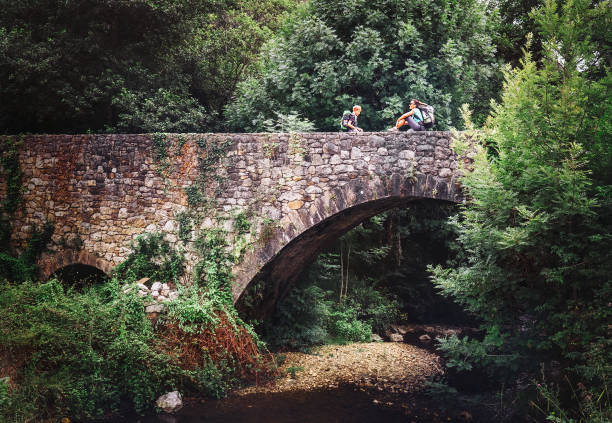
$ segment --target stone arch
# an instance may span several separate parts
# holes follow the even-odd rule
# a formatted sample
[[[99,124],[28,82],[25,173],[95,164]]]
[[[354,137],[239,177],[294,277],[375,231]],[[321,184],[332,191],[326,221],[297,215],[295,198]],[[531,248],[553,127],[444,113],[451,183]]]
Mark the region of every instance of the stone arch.
[[[94,267],[109,275],[113,267],[111,263],[84,250],[79,251],[73,250],[66,250],[56,253],[45,253],[38,261],[40,275],[43,280],[46,280],[58,270],[71,265],[80,264]]]
[[[456,179],[449,180],[422,174],[409,177],[393,174],[385,178],[365,178],[355,179],[332,192],[324,193],[309,210],[299,209],[282,220],[274,235],[253,251],[233,270],[237,280],[232,289],[236,303],[251,282],[263,278],[269,278],[275,282],[273,296],[281,296],[286,286],[290,286],[300,270],[305,269],[327,244],[367,219],[390,209],[403,206],[413,201],[427,199],[456,203],[462,200],[459,186]]]

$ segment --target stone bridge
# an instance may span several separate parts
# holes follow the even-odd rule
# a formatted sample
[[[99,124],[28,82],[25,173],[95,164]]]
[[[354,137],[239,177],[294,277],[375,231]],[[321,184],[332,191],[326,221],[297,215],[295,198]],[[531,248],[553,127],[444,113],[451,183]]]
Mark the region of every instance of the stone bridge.
[[[237,300],[253,278],[265,277],[275,281],[274,289],[276,296],[328,243],[371,216],[415,200],[428,199],[457,202],[461,199],[457,158],[450,148],[451,134],[446,132],[403,133],[214,134],[76,135],[48,135],[0,137],[3,150],[17,141],[22,177],[22,203],[12,217],[12,247],[21,251],[34,230],[46,221],[54,222],[55,230],[50,248],[39,260],[42,278],[47,278],[61,268],[74,264],[91,265],[107,273],[129,255],[134,237],[147,232],[162,232],[171,244],[186,251],[187,263],[194,264],[194,238],[199,230],[222,227],[237,259],[233,295]],[[7,169],[1,169],[0,198],[7,198]]]

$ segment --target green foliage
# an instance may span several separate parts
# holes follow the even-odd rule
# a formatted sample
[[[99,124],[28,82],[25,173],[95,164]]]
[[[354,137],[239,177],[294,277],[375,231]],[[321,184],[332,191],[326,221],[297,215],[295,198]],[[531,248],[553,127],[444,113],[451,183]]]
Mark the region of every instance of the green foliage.
[[[323,344],[327,336],[326,325],[331,306],[331,302],[327,298],[326,292],[314,285],[299,289],[294,289],[285,300],[278,304],[273,317],[265,323],[266,342],[274,349],[286,347],[293,349],[307,350],[310,346]]]
[[[114,271],[115,275],[128,283],[136,281],[144,277],[148,277],[154,280],[163,282],[170,281],[177,283],[184,271],[184,257],[181,251],[178,252],[171,248],[169,244],[164,238],[163,233],[146,233],[143,235],[138,236],[132,246],[133,251],[127,259],[116,267]]]
[[[595,395],[610,377],[612,358],[609,337],[612,259],[612,204],[610,200],[612,185],[609,169],[612,164],[609,140],[612,134],[609,122],[611,107],[609,63],[599,59],[598,43],[592,41],[595,27],[609,21],[610,11],[582,0],[569,0],[559,9],[554,1],[546,1],[542,9],[533,15],[540,28],[543,40],[543,63],[538,67],[527,51],[520,68],[506,71],[502,102],[495,107],[485,135],[496,149],[491,155],[482,147],[475,148],[472,172],[461,180],[469,199],[460,216],[452,221],[458,232],[458,250],[462,256],[455,268],[432,268],[435,284],[445,293],[482,318],[487,335],[484,342],[466,342],[447,350],[454,358],[467,357],[474,363],[489,364],[481,351],[514,356],[506,365],[507,375],[511,377],[519,367],[524,372],[537,372],[540,363],[559,362],[564,375],[590,386]],[[498,344],[486,345],[486,340],[497,333]]]
[[[289,366],[286,371],[290,374],[291,378],[295,379],[296,377],[296,373],[299,372],[303,372],[304,370],[305,369],[301,366]]]
[[[513,371],[517,371],[520,367],[518,353],[514,352],[507,354],[498,354],[499,348],[503,345],[507,335],[502,334],[498,331],[490,330],[482,341],[472,339],[465,337],[460,339],[455,335],[445,338],[438,338],[438,350],[442,351],[449,358],[445,364],[449,367],[454,368],[458,371],[469,371],[475,366],[485,369],[494,376],[496,369],[510,367]]]
[[[263,122],[263,125],[265,132],[287,133],[292,133],[313,132],[315,128],[314,124],[307,119],[299,117],[299,113],[291,111],[287,115],[279,112],[275,112],[275,119],[268,119]]]
[[[22,173],[19,161],[19,147],[21,143],[13,138],[6,137],[0,139],[0,165],[5,176],[6,192],[3,202],[3,211],[9,215],[15,212],[22,201],[21,193],[23,189],[22,184]]]
[[[444,220],[457,210],[454,206],[431,202],[414,202],[407,208],[388,212],[374,217],[349,232],[324,251],[286,296],[279,300],[271,316],[260,316],[255,311],[274,295],[269,283],[262,281],[244,294],[239,307],[242,316],[263,319],[262,334],[272,348],[307,349],[311,346],[327,342],[369,341],[371,332],[382,333],[393,323],[402,321],[423,322],[465,322],[470,320],[457,306],[435,293],[426,270],[427,263],[444,263],[450,258],[449,248],[456,236]]]
[[[9,251],[9,247],[11,232],[11,218],[21,203],[23,199],[21,194],[23,189],[22,184],[22,172],[20,167],[18,150],[20,143],[13,138],[0,138],[0,163],[1,171],[5,179],[5,187],[6,185],[5,197],[2,202],[2,209],[0,212],[0,252]]]
[[[235,216],[234,221],[234,229],[240,234],[245,234],[249,232],[251,227],[251,223],[249,220],[250,216],[249,213],[243,211]]]
[[[557,423],[605,423],[611,421],[612,417],[612,408],[609,403],[608,386],[604,386],[600,393],[591,393],[583,384],[579,383],[577,387],[570,386],[572,399],[576,405],[575,413],[567,412],[560,397],[561,392],[556,386],[544,383],[536,384],[538,396],[537,400],[531,405],[542,414],[541,415],[546,416],[546,420]]]
[[[398,300],[395,296],[376,288],[373,280],[370,284],[366,284],[362,286],[358,286],[352,290],[349,300],[355,308],[360,320],[371,326],[370,330],[378,333],[382,333],[388,328],[390,324],[400,321],[400,305]]]
[[[185,190],[189,206],[193,208],[203,207],[212,201],[218,192],[225,180],[214,171],[219,170],[217,166],[220,160],[226,157],[228,151],[232,144],[232,140],[226,139],[222,142],[205,138],[199,138],[196,142],[200,150],[198,178],[190,185]],[[213,199],[209,199],[210,195],[206,194],[212,194]]]
[[[372,331],[372,327],[367,323],[358,319],[357,310],[350,306],[339,306],[329,314],[327,327],[328,333],[334,342],[366,342],[370,341]]]
[[[34,280],[36,276],[36,262],[42,253],[47,250],[47,245],[51,242],[51,238],[54,232],[54,226],[52,222],[46,221],[42,228],[35,227],[27,243],[25,250],[16,258],[7,252],[0,251],[0,277],[10,281],[21,282],[28,280]]]
[[[178,213],[176,217],[177,217],[177,221],[179,225],[178,237],[184,242],[187,242],[191,240],[191,236],[193,228],[193,222],[189,212],[184,211]]]
[[[417,98],[436,107],[437,130],[462,125],[457,106],[466,102],[473,104],[479,121],[483,120],[489,109],[489,98],[494,97],[500,82],[499,63],[495,56],[495,40],[498,18],[495,12],[487,11],[481,2],[469,0],[458,3],[442,0],[410,6],[398,0],[382,0],[344,4],[328,0],[316,0],[304,5],[288,18],[279,35],[263,47],[261,73],[239,83],[234,101],[225,109],[230,129],[241,131],[262,131],[277,114],[299,114],[312,121],[319,130],[336,131],[342,110],[359,103],[363,108],[359,125],[368,131],[386,129],[405,111],[411,98]]]
[[[236,83],[250,73],[260,46],[270,37],[279,17],[294,4],[291,0],[252,0],[220,1],[171,0],[130,2],[97,0],[57,2],[35,0],[28,2],[3,2],[0,22],[0,131],[6,133],[33,132],[55,133],[114,132],[132,133],[153,132],[199,132],[219,127],[222,109],[233,93]]]
[[[232,368],[223,367],[209,359],[204,366],[191,372],[191,376],[196,384],[200,386],[200,392],[204,395],[211,398],[220,399],[225,397],[233,385],[228,380],[228,375],[232,372]]]
[[[152,327],[144,312],[141,299],[134,293],[122,293],[115,279],[105,284],[86,288],[81,292],[66,290],[56,280],[41,284],[26,282],[16,286],[4,285],[0,305],[4,323],[0,329],[0,348],[4,357],[13,358],[16,362],[25,361],[25,365],[18,370],[15,388],[9,388],[0,405],[0,416],[7,421],[41,420],[66,416],[81,419],[98,417],[108,410],[118,410],[121,401],[128,401],[138,411],[145,410],[160,392],[179,383],[180,369],[172,364],[168,356],[155,351]]]
[[[4,409],[8,404],[9,400],[8,394],[9,390],[9,384],[10,378],[6,377],[2,377],[4,378],[0,378],[0,410]]]

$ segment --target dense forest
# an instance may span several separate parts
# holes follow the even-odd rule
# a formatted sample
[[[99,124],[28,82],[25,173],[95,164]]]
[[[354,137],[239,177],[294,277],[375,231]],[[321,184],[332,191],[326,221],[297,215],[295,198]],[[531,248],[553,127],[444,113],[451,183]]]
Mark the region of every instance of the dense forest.
[[[612,87],[612,7],[609,0],[437,0],[409,3],[394,0],[217,0],[26,0],[0,0],[0,134],[337,131],[342,111],[360,103],[359,125],[366,131],[388,130],[414,97],[436,108],[436,130],[458,130],[453,148],[473,158],[461,182],[467,200],[461,205],[421,202],[371,218],[330,245],[268,314],[257,313],[268,281],[258,281],[235,307],[230,289],[234,257],[220,228],[198,232],[195,243],[200,258],[191,274],[186,274],[184,251],[174,251],[159,233],[135,238],[131,256],[107,278],[72,283],[59,276],[38,282],[34,264],[54,233],[52,223],[37,229],[22,252],[10,248],[11,215],[20,207],[20,175],[16,145],[2,138],[0,164],[8,179],[0,220],[0,421],[57,421],[66,415],[83,421],[123,410],[149,411],[156,396],[173,389],[221,398],[234,387],[274,375],[273,350],[303,349],[329,342],[363,342],[397,322],[456,322],[476,328],[474,336],[437,338],[436,347],[454,374],[485,376],[487,389],[500,395],[495,421],[611,422],[612,418]],[[169,305],[164,326],[152,324],[145,314],[135,286],[143,278],[170,281],[180,288],[181,296]],[[450,379],[430,384],[439,396],[449,398],[458,392]],[[237,220],[247,233],[251,222],[246,214]]]

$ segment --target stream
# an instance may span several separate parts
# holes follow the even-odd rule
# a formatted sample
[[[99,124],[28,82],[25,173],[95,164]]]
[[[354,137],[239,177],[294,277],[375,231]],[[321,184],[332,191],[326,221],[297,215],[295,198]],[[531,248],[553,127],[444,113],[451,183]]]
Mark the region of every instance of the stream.
[[[333,389],[319,389],[311,391],[293,391],[274,393],[257,393],[240,396],[233,396],[220,400],[203,400],[201,404],[196,400],[187,401],[187,405],[177,413],[173,415],[162,414],[157,416],[136,417],[112,420],[113,423],[201,423],[229,423],[233,422],[250,423],[364,423],[400,423],[418,422],[423,423],[432,423],[458,421],[429,409],[426,404],[418,404],[411,400],[412,406],[392,401],[380,401],[376,399],[381,397],[380,393],[365,392],[349,385],[342,385]]]

